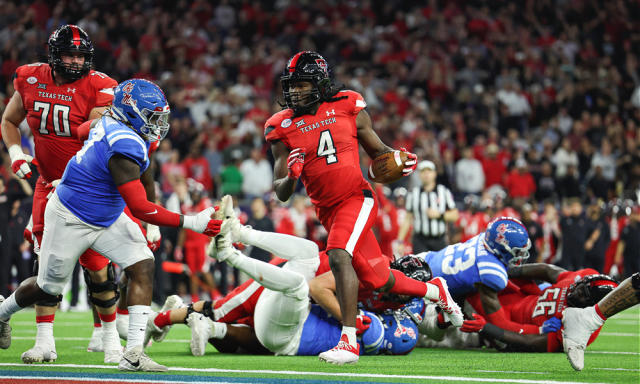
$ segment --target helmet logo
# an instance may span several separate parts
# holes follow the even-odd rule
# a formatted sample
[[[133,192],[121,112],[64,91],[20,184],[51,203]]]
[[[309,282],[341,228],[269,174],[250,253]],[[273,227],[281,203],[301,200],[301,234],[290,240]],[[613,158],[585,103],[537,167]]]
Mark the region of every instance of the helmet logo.
[[[137,105],[137,101],[132,98],[131,93],[132,92],[134,88],[134,84],[130,82],[125,85],[122,89],[123,93],[122,103],[126,105],[135,106]]]
[[[320,58],[316,58],[318,59],[315,59],[316,63],[325,73],[326,75],[327,71],[327,64],[325,60]]]
[[[506,224],[502,223],[497,227],[497,229],[496,242],[503,245],[508,246],[508,242],[505,236],[504,235],[506,232],[507,228]]]
[[[398,321],[397,326],[397,327],[394,333],[394,336],[398,338],[402,336],[403,334],[407,334],[411,339],[415,339],[416,335],[414,329],[409,327],[405,327],[401,324]]]

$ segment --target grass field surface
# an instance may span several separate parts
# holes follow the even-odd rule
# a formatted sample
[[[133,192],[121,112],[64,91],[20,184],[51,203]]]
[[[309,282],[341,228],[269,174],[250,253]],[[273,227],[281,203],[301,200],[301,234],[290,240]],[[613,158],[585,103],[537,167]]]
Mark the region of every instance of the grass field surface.
[[[204,357],[195,357],[190,354],[189,347],[190,331],[185,325],[175,325],[163,343],[156,343],[147,349],[147,353],[157,362],[169,366],[171,371],[163,374],[123,373],[114,365],[104,365],[102,353],[88,353],[86,349],[92,329],[91,313],[57,313],[54,329],[59,360],[52,364],[23,365],[19,355],[34,344],[35,330],[35,312],[23,310],[11,319],[13,341],[10,350],[0,350],[0,383],[44,383],[51,384],[67,382],[80,383],[181,383],[204,382],[252,383],[373,382],[414,383],[421,382],[564,383],[640,383],[640,308],[636,306],[609,319],[595,343],[589,347],[585,356],[585,370],[575,373],[562,353],[499,353],[490,349],[467,350],[429,349],[418,348],[407,356],[363,356],[355,366],[334,366],[321,363],[317,357],[288,357],[231,355],[219,354],[210,344]]]

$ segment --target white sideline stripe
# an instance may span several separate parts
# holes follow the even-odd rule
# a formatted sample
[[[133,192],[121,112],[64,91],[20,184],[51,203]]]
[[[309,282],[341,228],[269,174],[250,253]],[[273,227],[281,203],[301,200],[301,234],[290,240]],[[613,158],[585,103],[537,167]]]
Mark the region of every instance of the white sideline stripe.
[[[333,377],[368,378],[397,379],[406,379],[429,380],[452,381],[503,383],[542,384],[582,384],[581,382],[541,380],[519,379],[510,379],[467,377],[445,376],[398,375],[384,374],[370,374],[347,372],[316,372],[294,371],[264,370],[239,370],[229,369],[205,368],[169,367],[169,371],[201,372],[214,373],[256,374],[291,375],[304,375]],[[51,365],[47,365],[47,368],[79,368],[107,369],[118,370],[117,366],[109,365],[91,365],[69,364],[55,364]],[[14,363],[0,363],[0,366],[13,367],[30,368],[30,365]],[[33,368],[39,368],[43,365],[34,365]],[[592,384],[604,384],[602,383],[589,383]]]
[[[640,369],[635,369],[617,368],[592,368],[595,370],[601,370],[618,371],[633,371],[640,372]]]
[[[636,336],[637,338],[638,334],[636,333],[626,333],[608,332],[603,332],[599,334],[601,335],[608,336],[616,336],[625,337]]]
[[[640,324],[640,323],[637,319],[636,321],[623,319],[610,319],[612,320],[608,320],[608,322],[614,322],[619,325],[636,325],[636,326]]]
[[[136,383],[143,382],[163,384],[193,384],[195,381],[174,381],[176,380],[167,381],[143,379],[127,379],[105,378],[99,378],[87,376],[88,377],[65,377],[61,378],[66,382],[67,381],[102,382],[125,382]],[[36,382],[50,380],[55,380],[60,381],[61,377],[53,376],[48,377],[42,376],[21,376],[16,378],[15,376],[0,376],[0,379],[32,379]],[[241,383],[243,382],[226,382],[216,381],[217,384],[251,384],[251,382]]]
[[[593,354],[611,354],[630,355],[640,355],[640,353],[638,352],[632,352],[612,351],[586,351],[586,353]]]
[[[508,373],[527,374],[549,374],[549,372],[537,372],[517,371],[510,371],[492,370],[476,370],[476,372],[493,373]]]

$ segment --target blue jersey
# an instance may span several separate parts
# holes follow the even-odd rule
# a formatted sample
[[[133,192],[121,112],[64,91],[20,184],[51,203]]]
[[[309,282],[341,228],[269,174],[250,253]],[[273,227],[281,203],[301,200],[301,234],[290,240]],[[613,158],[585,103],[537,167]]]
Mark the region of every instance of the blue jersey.
[[[506,287],[508,279],[505,265],[495,256],[486,250],[482,242],[484,232],[464,242],[451,245],[437,252],[427,252],[417,255],[425,260],[431,268],[434,277],[442,277],[446,280],[450,293],[454,296],[462,296],[476,291],[474,283],[481,283],[499,292]]]
[[[84,145],[69,162],[66,167],[60,183],[56,189],[57,194],[63,204],[80,219],[86,223],[102,227],[108,227],[119,217],[125,207],[125,203],[114,182],[108,166],[110,158],[116,154],[125,156],[140,166],[140,173],[144,172],[149,166],[148,150],[150,146],[136,132],[122,123],[110,117],[104,116],[91,130],[89,136]]]

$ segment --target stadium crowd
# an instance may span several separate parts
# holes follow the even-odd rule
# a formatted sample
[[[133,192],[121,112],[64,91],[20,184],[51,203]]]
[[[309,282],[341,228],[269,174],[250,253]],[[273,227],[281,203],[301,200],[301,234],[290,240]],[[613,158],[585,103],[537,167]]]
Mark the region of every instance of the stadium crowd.
[[[449,231],[450,244],[474,235],[464,229],[483,231],[489,218],[506,213],[523,218],[534,243],[532,260],[555,262],[570,270],[589,266],[608,274],[613,264],[622,276],[640,269],[640,211],[637,194],[640,187],[640,110],[632,102],[634,89],[639,83],[640,34],[637,27],[638,3],[630,1],[429,1],[426,5],[403,1],[313,2],[210,1],[144,1],[133,4],[100,0],[50,2],[39,0],[24,2],[0,1],[0,76],[5,84],[2,109],[13,92],[11,78],[18,65],[46,60],[46,36],[60,24],[72,22],[84,28],[94,41],[96,69],[120,81],[134,76],[156,81],[167,94],[171,107],[171,129],[155,156],[158,186],[164,206],[183,211],[185,206],[231,193],[243,208],[243,220],[258,228],[298,235],[322,243],[324,231],[302,193],[283,206],[272,195],[272,159],[262,133],[265,120],[282,106],[279,79],[288,57],[302,48],[319,52],[326,58],[337,81],[363,94],[377,134],[394,148],[404,147],[437,165],[438,181],[450,188],[463,215]],[[5,149],[0,188],[2,263],[16,265],[14,281],[22,281],[30,272],[31,253],[21,234],[28,220],[33,185],[14,177]],[[381,189],[401,218],[406,190],[420,182],[417,175]],[[182,260],[177,231],[163,230],[163,246],[157,261]],[[166,275],[157,267],[156,303],[182,278]],[[223,267],[217,279],[221,294],[238,281],[226,281],[227,271]],[[11,282],[8,268],[3,268],[0,293],[6,295]],[[32,147],[25,124],[23,146]],[[361,154],[363,173],[370,163],[367,155]],[[621,238],[626,245],[618,251]]]

